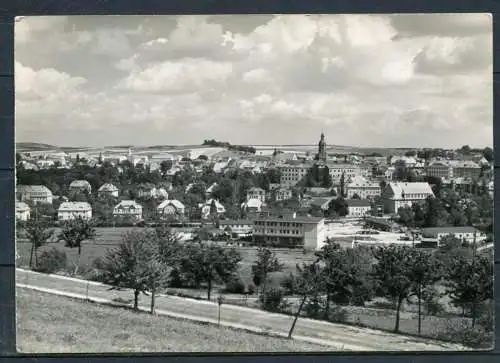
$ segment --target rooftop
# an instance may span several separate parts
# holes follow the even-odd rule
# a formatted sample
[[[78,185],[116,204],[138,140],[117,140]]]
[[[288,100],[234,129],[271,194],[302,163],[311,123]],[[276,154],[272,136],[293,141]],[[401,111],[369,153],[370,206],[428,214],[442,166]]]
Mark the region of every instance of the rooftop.
[[[370,207],[371,205],[369,201],[367,200],[351,199],[347,199],[346,202],[349,207]]]
[[[89,203],[85,202],[63,202],[60,206],[58,210],[59,211],[79,211],[77,210],[85,211],[92,210],[92,209]]]

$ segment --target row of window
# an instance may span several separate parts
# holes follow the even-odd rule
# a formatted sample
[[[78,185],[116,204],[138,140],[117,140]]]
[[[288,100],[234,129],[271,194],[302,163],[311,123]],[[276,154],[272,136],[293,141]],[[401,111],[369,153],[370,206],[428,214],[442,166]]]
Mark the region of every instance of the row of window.
[[[263,226],[266,225],[271,227],[272,226],[289,227],[293,227],[297,228],[302,227],[302,224],[301,223],[291,222],[280,222],[260,221],[255,221],[255,225],[259,225]]]
[[[281,230],[273,230],[258,228],[257,227],[254,231],[254,233],[267,234],[284,234],[301,235],[301,232],[298,230],[283,229]]]

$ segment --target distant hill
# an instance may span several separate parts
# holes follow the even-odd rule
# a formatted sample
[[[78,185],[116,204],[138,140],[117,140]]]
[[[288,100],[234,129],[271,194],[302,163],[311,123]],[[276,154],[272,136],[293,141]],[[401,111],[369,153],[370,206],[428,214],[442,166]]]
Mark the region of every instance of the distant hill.
[[[53,145],[45,144],[41,143],[25,142],[19,142],[17,143],[16,144],[16,149],[33,150],[33,151],[38,150],[51,150],[58,149],[58,147]]]

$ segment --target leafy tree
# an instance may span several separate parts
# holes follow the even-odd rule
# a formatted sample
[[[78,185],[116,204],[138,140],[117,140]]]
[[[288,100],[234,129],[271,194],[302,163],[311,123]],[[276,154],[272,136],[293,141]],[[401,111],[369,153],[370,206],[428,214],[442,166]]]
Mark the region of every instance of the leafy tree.
[[[91,222],[81,217],[77,217],[77,218],[64,222],[60,233],[57,239],[65,242],[65,246],[71,248],[78,248],[78,257],[73,274],[75,275],[77,274],[81,257],[82,242],[88,240],[93,240],[96,236],[96,232]]]
[[[491,163],[493,160],[493,156],[494,156],[492,148],[488,147],[487,147],[483,149],[482,153],[484,157],[487,161]]]
[[[415,250],[413,254],[414,259],[410,271],[411,281],[413,282],[412,293],[418,300],[418,333],[421,334],[421,318],[422,312],[421,310],[424,293],[428,288],[432,286],[441,279],[441,266],[439,261],[433,256],[426,252],[419,250]]]
[[[336,215],[342,217],[347,215],[348,213],[348,207],[347,203],[343,197],[340,196],[335,199],[332,199],[329,204],[328,213],[330,215]]]
[[[160,170],[163,174],[165,173],[172,168],[173,164],[174,163],[170,160],[163,160],[160,164]]]
[[[464,309],[469,308],[471,312],[472,320],[472,327],[474,327],[477,316],[477,309],[480,303],[493,299],[493,287],[494,269],[493,262],[487,258],[482,256],[477,256],[471,260],[461,257],[455,257],[449,266],[446,285],[447,291],[454,305],[460,306]]]
[[[160,258],[153,234],[149,232],[133,231],[124,235],[121,244],[116,248],[108,252],[103,262],[101,280],[105,283],[111,285],[113,289],[132,289],[134,292],[134,309],[138,310],[139,295],[142,293],[146,295],[148,291],[152,291],[151,308],[151,313],[154,313],[154,293],[157,287],[161,285],[166,280],[168,276]]]
[[[35,267],[38,263],[37,257],[37,253],[39,248],[48,243],[48,240],[54,235],[54,230],[48,229],[46,224],[42,221],[30,220],[26,223],[25,232],[27,238],[31,244],[31,248],[29,266],[31,269],[33,266],[33,256],[35,259]]]
[[[341,176],[340,183],[340,197],[344,198],[346,194],[345,193],[345,183],[346,185],[345,176],[345,172],[343,172]]]
[[[388,247],[381,247],[374,250],[374,256],[377,261],[373,268],[372,275],[376,285],[378,296],[386,297],[395,302],[396,308],[396,318],[394,331],[399,333],[400,314],[400,310],[403,302],[409,298],[413,290],[414,284],[412,280],[411,271],[414,260],[414,249],[406,247],[392,245]]]
[[[448,219],[448,213],[444,209],[441,201],[437,198],[431,196],[426,199],[425,204],[425,214],[424,227],[437,227],[446,226]]]
[[[294,318],[294,320],[288,334],[288,338],[291,339],[297,320],[300,315],[306,301],[311,296],[316,296],[319,292],[324,290],[324,283],[322,270],[318,263],[314,262],[309,264],[304,263],[301,265],[297,264],[296,268],[297,274],[288,280],[288,284],[289,292],[293,292],[301,296],[301,301]]]
[[[401,223],[405,226],[412,226],[414,223],[414,216],[412,208],[410,206],[406,206],[398,209],[398,215],[400,224]]]
[[[356,199],[359,200],[362,198],[356,193],[355,192],[352,196],[352,199]]]
[[[238,270],[238,265],[242,258],[240,254],[234,249],[226,249],[219,246],[206,244],[201,242],[196,244],[188,245],[183,248],[181,260],[181,271],[190,279],[195,282],[195,286],[204,281],[207,285],[207,297],[210,301],[213,283],[219,281],[224,282],[228,282],[233,275]]]
[[[261,293],[265,291],[265,288],[268,275],[270,273],[282,271],[284,266],[278,259],[275,253],[269,249],[265,247],[260,247],[257,252],[257,259],[252,266],[252,277],[254,284],[258,287],[262,285]]]

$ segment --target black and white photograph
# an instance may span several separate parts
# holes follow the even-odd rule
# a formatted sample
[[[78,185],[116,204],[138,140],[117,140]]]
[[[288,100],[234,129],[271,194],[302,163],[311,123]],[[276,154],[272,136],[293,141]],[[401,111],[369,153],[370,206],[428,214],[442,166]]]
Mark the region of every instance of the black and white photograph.
[[[429,14],[166,15],[18,16],[15,22],[15,127],[16,161],[15,215],[17,352],[23,353],[109,353],[132,352],[206,353],[464,351],[494,349],[493,158],[493,50],[491,13]]]

